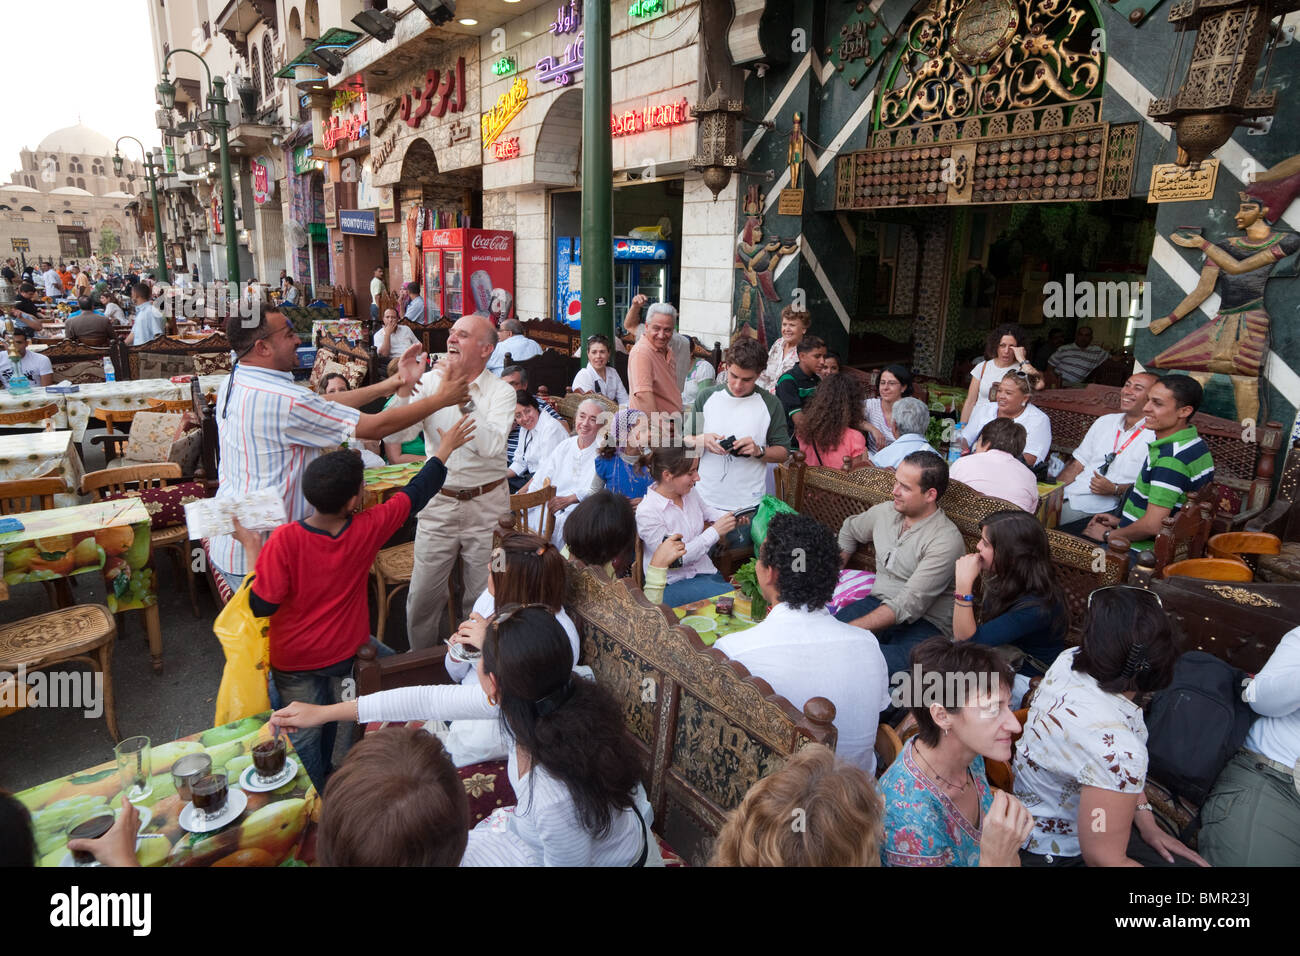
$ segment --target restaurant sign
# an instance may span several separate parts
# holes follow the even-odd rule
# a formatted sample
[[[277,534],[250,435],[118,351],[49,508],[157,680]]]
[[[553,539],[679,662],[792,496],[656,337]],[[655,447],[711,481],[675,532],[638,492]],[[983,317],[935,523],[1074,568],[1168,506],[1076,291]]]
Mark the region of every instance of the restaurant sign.
[[[448,70],[444,73],[436,68],[427,70],[423,87],[417,86],[400,98],[400,117],[412,128],[417,128],[426,116],[431,114],[439,119],[448,112],[459,113],[464,109],[467,93],[465,79],[465,60],[462,56],[457,58],[454,70]]]
[[[499,97],[496,106],[482,114],[481,121],[482,144],[484,148],[492,145],[508,125],[523,109],[528,96],[528,83],[525,77],[517,76],[508,90]]]
[[[511,138],[499,140],[493,144],[493,150],[495,157],[499,160],[511,159],[516,158],[520,155],[520,142],[518,137],[511,137]]]
[[[343,234],[371,236],[377,235],[376,212],[372,210],[345,210],[338,211],[340,230]]]
[[[611,114],[611,133],[614,138],[655,129],[681,125],[691,120],[689,102],[683,97],[681,100],[657,105],[647,105],[639,110],[630,110]]]
[[[272,175],[272,160],[265,156],[258,156],[250,161],[253,183],[253,195],[255,203],[260,206],[266,203],[272,196],[274,192],[274,179]]]
[[[294,173],[300,175],[322,168],[323,164],[313,158],[311,145],[306,145],[295,148],[294,153]]]

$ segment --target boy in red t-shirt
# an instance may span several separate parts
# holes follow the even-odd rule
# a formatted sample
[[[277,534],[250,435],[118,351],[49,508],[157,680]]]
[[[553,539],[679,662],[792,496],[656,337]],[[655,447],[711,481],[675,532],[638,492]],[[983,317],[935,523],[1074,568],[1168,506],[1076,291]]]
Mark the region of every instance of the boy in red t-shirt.
[[[383,504],[361,511],[364,484],[362,460],[354,451],[341,451],[323,455],[307,466],[303,479],[303,493],[316,512],[305,519],[276,528],[264,546],[259,547],[260,536],[237,525],[235,536],[243,545],[254,574],[249,597],[253,614],[270,617],[269,637],[272,680],[282,700],[327,704],[341,701],[343,679],[350,676],[356,651],[373,639],[370,634],[367,589],[369,570],[382,546],[411,516],[419,512],[444,484],[448,455],[471,439],[476,425],[468,414],[442,436],[437,452],[411,481]],[[337,729],[333,724],[293,733],[291,741],[318,792],[323,792]],[[381,654],[393,652],[374,641]]]

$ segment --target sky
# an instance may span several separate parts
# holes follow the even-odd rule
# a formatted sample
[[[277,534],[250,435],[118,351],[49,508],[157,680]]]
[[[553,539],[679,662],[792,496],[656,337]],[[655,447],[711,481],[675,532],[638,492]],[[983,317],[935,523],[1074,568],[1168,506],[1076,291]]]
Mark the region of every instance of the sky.
[[[25,37],[5,45],[6,102],[16,107],[20,95],[27,107],[8,111],[7,122],[0,124],[0,181],[7,182],[18,167],[21,148],[34,148],[49,132],[81,122],[114,140],[129,133],[151,148],[162,143],[154,121],[154,88],[158,82],[151,47],[147,0],[42,0],[30,12],[43,27],[25,30]],[[69,40],[52,53],[48,39],[50,30]],[[139,160],[139,150],[133,143],[123,142],[123,155]]]

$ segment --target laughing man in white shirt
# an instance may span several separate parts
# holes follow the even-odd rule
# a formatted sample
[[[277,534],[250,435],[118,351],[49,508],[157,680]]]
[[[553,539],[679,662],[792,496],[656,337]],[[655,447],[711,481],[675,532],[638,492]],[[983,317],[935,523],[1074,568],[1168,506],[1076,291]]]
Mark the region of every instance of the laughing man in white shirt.
[[[880,713],[889,706],[889,675],[879,644],[871,632],[836,620],[826,606],[833,594],[839,571],[838,545],[830,531],[810,517],[798,515],[778,515],[773,518],[755,564],[758,583],[772,610],[758,626],[720,638],[713,646],[745,666],[753,676],[761,678],[799,709],[814,697],[826,697],[836,706],[835,724],[839,733],[836,751],[845,760],[874,775],[875,767],[874,745]]]

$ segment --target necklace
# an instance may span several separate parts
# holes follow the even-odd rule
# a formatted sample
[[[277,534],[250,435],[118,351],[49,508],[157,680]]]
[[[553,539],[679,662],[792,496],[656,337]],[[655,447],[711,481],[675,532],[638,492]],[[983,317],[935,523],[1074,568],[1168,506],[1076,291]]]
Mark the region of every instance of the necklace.
[[[925,765],[928,770],[929,774],[943,784],[959,793],[964,793],[969,787],[972,781],[969,768],[966,771],[966,781],[959,785],[948,780],[938,773],[917,747],[915,751]]]

